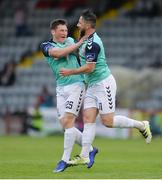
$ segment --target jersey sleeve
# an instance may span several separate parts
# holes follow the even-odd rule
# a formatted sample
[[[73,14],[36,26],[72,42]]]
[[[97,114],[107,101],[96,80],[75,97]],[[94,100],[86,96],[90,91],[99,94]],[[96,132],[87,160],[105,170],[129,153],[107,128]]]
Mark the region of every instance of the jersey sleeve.
[[[49,57],[49,49],[55,47],[48,42],[43,42],[43,44],[42,42],[40,46],[42,53],[43,51],[44,56]]]
[[[92,62],[96,63],[97,62],[97,58],[100,51],[100,46],[95,42],[88,41],[87,45],[85,49],[85,52],[86,62]]]

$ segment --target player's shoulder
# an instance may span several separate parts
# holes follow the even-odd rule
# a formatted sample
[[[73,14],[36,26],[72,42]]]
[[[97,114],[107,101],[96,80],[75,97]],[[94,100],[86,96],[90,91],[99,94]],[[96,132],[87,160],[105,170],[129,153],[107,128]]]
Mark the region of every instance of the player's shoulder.
[[[69,43],[75,43],[75,42],[74,38],[70,37],[67,37],[66,41]]]
[[[95,32],[94,35],[94,42],[98,43],[99,45],[101,41],[102,43],[102,41],[99,35]]]
[[[40,45],[41,50],[42,49],[46,47],[49,47],[47,48],[51,47],[49,48],[54,47],[55,47],[56,42],[55,44],[55,42],[51,40],[46,40],[48,41],[43,41]]]
[[[87,44],[94,43],[94,44],[98,44],[99,46],[101,39],[96,32],[94,33],[88,37],[88,39]]]
[[[47,40],[49,41],[45,41],[40,44],[40,48],[44,55],[44,56],[49,57],[48,51],[49,49],[54,47],[53,42],[52,44],[51,40]]]
[[[99,51],[100,47],[100,44],[97,39],[96,37],[96,33],[94,33],[88,37],[86,49],[89,50],[94,49],[92,50],[96,49],[94,50],[98,49]],[[98,36],[98,35],[97,34],[97,36]]]
[[[51,40],[45,40],[47,41],[43,41],[40,45],[41,46],[51,45],[51,47],[54,42]]]

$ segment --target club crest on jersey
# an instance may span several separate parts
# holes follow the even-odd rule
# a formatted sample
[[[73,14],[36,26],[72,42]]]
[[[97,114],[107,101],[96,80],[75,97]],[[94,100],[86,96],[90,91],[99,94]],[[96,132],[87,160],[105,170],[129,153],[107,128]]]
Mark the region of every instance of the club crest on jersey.
[[[95,58],[95,53],[89,53],[85,55],[87,56],[86,57],[87,61],[93,61]]]

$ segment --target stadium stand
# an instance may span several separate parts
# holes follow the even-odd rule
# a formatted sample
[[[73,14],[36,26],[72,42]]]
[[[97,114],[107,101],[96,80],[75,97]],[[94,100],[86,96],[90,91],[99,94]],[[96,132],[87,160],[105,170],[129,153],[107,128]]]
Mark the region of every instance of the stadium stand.
[[[146,18],[139,18],[135,20],[133,20],[129,18],[117,18],[119,19],[105,21],[99,31],[103,38],[103,41],[106,46],[108,51],[105,52],[113,58],[110,61],[111,64],[118,64],[123,65],[129,67],[140,68],[151,65],[155,60],[158,54],[162,53],[161,52],[162,43],[161,38],[161,18],[148,19]]]
[[[162,66],[162,17],[160,12],[154,17],[130,16],[127,10],[117,6],[112,4],[115,8],[119,8],[120,12],[117,17],[105,19],[98,28],[98,32],[101,36],[103,40],[109,64],[112,66],[112,70],[115,74],[119,83],[119,87],[123,87],[118,89],[118,95],[121,107],[125,107],[126,105],[132,108],[149,108],[154,104],[154,108],[158,109],[162,108],[161,102],[162,98],[162,94],[161,89],[162,87],[160,70],[158,71],[160,75],[157,74],[153,68],[161,68]],[[42,55],[30,58],[33,62],[31,66],[20,66],[19,64],[24,59],[25,55],[32,55],[39,50],[39,44],[46,39],[49,39],[49,23],[54,18],[66,18],[72,26],[77,20],[82,9],[86,7],[86,1],[83,1],[81,5],[74,8],[72,13],[67,13],[65,4],[59,4],[59,0],[56,4],[50,4],[50,0],[42,9],[42,1],[36,1],[28,0],[27,7],[28,7],[27,18],[27,24],[32,33],[30,36],[18,37],[15,36],[15,25],[13,19],[14,11],[16,5],[9,0],[1,0],[0,3],[0,32],[1,36],[0,47],[0,69],[2,69],[5,63],[10,61],[10,59],[14,59],[18,65],[16,69],[16,83],[11,87],[0,87],[0,114],[3,114],[7,108],[12,112],[24,112],[28,107],[33,106],[37,96],[40,92],[42,86],[46,85],[55,98],[55,82],[52,74]],[[124,84],[128,81],[122,81],[122,76],[126,78],[130,77],[130,73],[138,78],[134,79],[130,79],[130,83]],[[138,85],[143,82],[144,80],[146,85],[142,89]],[[157,0],[159,7],[162,8],[162,0]],[[149,73],[145,73],[145,68],[150,68]],[[129,104],[125,98],[130,98]],[[154,86],[150,87],[148,86],[152,83]],[[23,1],[15,1],[19,3]],[[11,8],[7,8],[9,4]],[[70,3],[68,8],[71,8]],[[132,69],[136,70],[134,73]]]

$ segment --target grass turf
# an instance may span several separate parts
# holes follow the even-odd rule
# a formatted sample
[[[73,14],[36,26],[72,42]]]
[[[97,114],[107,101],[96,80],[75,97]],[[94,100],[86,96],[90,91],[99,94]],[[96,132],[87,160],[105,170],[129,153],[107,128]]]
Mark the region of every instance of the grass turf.
[[[99,153],[96,157],[95,164],[91,169],[87,169],[86,166],[79,166],[71,167],[67,168],[65,172],[59,173],[53,173],[52,171],[55,166],[60,159],[62,155],[63,148],[63,136],[55,136],[39,138],[35,138],[24,136],[5,136],[0,138],[0,178],[12,178],[20,179],[18,178],[49,179],[102,179],[104,178],[109,179],[120,179],[118,178],[127,179],[162,179],[162,139],[153,139],[152,144],[146,145],[143,139],[123,140],[115,140],[103,138],[96,138],[94,143],[99,149]],[[80,153],[80,148],[75,144],[73,155]]]

